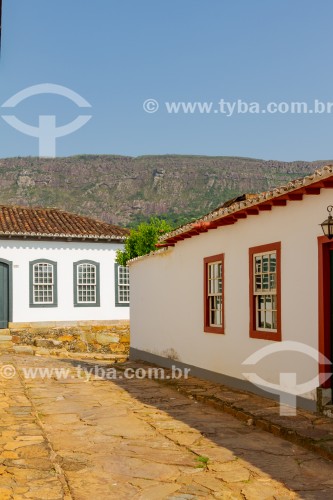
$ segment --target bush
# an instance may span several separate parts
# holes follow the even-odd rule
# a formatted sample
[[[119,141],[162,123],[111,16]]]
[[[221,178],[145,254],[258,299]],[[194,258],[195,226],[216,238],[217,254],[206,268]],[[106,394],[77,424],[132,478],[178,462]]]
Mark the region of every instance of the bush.
[[[116,256],[116,262],[123,266],[127,266],[127,261],[136,257],[147,254],[156,249],[155,245],[163,234],[172,230],[172,227],[164,220],[157,218],[151,218],[149,223],[142,222],[136,229],[132,229],[129,236],[126,240],[124,250],[118,250]]]

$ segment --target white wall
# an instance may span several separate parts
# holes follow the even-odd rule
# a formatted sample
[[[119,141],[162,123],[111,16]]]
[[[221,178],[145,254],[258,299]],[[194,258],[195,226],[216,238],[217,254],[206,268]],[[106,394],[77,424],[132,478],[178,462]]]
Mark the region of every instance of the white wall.
[[[13,262],[13,322],[64,321],[93,320],[116,320],[129,318],[129,307],[115,307],[114,263],[117,249],[122,249],[124,245],[113,243],[69,242],[14,240],[0,240],[0,258]],[[29,308],[29,262],[35,260],[44,258],[57,262],[58,282],[58,307],[42,308]],[[73,263],[85,259],[92,260],[100,263],[100,307],[73,307]]]
[[[242,363],[250,354],[273,342],[249,338],[249,265],[248,248],[255,246],[281,241],[282,339],[297,341],[318,349],[318,262],[317,237],[323,234],[319,225],[327,216],[326,206],[333,203],[333,191],[324,188],[319,196],[304,196],[303,201],[288,201],[286,207],[273,207],[271,211],[239,220],[235,225],[222,227],[177,243],[173,249],[165,254],[153,256],[130,264],[131,294],[131,347],[167,357],[169,349],[176,351],[179,361],[241,379],[243,372],[254,371],[251,367],[242,367]],[[225,253],[225,335],[203,333],[203,258],[220,253]],[[269,382],[278,383],[282,365],[284,372],[297,372],[297,383],[306,382],[318,374],[318,363],[304,354],[286,353],[271,356],[257,366],[255,371]],[[314,391],[306,396],[314,399]]]

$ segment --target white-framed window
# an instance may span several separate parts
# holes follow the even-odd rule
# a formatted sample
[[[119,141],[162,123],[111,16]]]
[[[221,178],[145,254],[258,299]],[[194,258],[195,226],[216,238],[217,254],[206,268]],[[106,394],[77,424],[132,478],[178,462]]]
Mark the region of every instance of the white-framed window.
[[[215,256],[208,257],[204,259],[204,331],[208,333],[224,333],[224,301],[223,290],[224,257],[223,253]]]
[[[77,272],[77,297],[78,303],[96,303],[96,266],[92,264],[88,263],[83,263],[78,265]]]
[[[121,266],[115,263],[115,305],[119,307],[120,306],[124,306],[128,307],[130,302],[130,287],[129,274],[129,270],[128,266]]]
[[[277,332],[277,252],[274,250],[253,255],[254,277],[254,288],[253,293],[255,297],[255,301],[256,331],[268,331]]]
[[[256,339],[282,341],[281,316],[281,242],[276,242],[249,248],[249,254],[250,314],[250,337]]]
[[[92,261],[81,261],[74,264],[74,306],[99,306],[99,264]]]
[[[208,263],[208,290],[209,312],[209,326],[216,327],[222,327],[222,262],[216,261],[218,262]]]
[[[48,307],[57,306],[57,264],[52,261],[39,259],[30,263],[30,307]]]

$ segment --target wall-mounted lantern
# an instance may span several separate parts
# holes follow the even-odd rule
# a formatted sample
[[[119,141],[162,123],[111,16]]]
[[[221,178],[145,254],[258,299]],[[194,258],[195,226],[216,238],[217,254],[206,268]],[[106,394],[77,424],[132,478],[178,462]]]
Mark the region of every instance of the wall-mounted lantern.
[[[333,237],[333,218],[331,214],[333,208],[332,204],[327,207],[328,214],[329,214],[327,219],[323,222],[320,224],[322,228],[324,234],[328,239],[332,239]]]

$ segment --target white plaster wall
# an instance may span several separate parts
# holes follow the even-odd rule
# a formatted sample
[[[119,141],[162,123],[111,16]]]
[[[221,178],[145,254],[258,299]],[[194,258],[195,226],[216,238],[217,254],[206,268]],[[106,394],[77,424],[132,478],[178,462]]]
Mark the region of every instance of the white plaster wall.
[[[122,249],[124,245],[113,243],[67,242],[15,240],[0,240],[0,258],[11,261],[13,265],[13,322],[65,321],[92,320],[116,320],[129,318],[129,307],[115,307],[114,261],[117,249]],[[42,308],[29,308],[29,262],[35,260],[44,258],[57,262],[58,282],[58,307]],[[73,263],[85,259],[92,260],[100,263],[100,307],[73,307]]]
[[[309,381],[318,374],[318,363],[305,354],[293,353],[274,354],[258,364],[256,368],[243,366],[242,362],[251,354],[274,342],[249,338],[249,264],[248,249],[254,246],[281,241],[282,336],[282,340],[291,340],[303,343],[314,348],[318,349],[318,260],[317,237],[323,234],[319,225],[327,216],[326,206],[333,203],[333,191],[324,188],[319,195],[305,196],[302,201],[288,201],[286,207],[273,207],[271,211],[239,220],[235,225],[222,227],[180,242],[169,252],[134,262],[130,266],[131,292],[131,347],[164,356],[173,348],[182,362],[244,380],[243,372],[255,372],[269,382],[278,383],[280,371],[296,373],[298,383]],[[225,335],[203,333],[203,258],[220,253],[225,253]],[[314,400],[314,390],[306,396]]]

